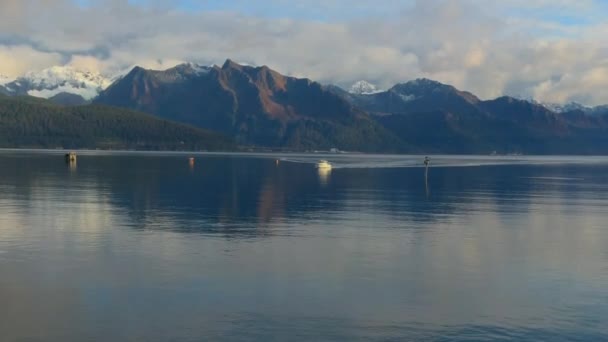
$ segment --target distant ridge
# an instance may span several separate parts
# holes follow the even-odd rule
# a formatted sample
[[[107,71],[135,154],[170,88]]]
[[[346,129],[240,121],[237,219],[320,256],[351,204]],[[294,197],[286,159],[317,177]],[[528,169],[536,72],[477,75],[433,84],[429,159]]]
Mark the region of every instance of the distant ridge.
[[[86,99],[79,95],[66,92],[61,92],[49,98],[49,101],[54,102],[52,103],[68,106],[75,106],[84,105],[90,103]]]
[[[348,101],[353,105],[373,115],[377,121],[404,141],[422,150],[440,153],[494,153],[565,154],[608,154],[608,111],[603,112],[599,106],[597,111],[583,111],[579,109],[560,112],[555,112],[537,103],[505,96],[493,100],[483,101],[471,93],[459,90],[452,86],[426,79],[420,79],[399,84],[386,91],[372,94],[353,94],[336,87],[327,88]]]
[[[54,66],[41,70],[29,71],[18,77],[9,77],[0,73],[0,94],[11,95],[27,95],[45,98],[50,98],[61,93],[78,95],[89,101],[97,96],[111,84],[125,76],[128,72],[113,73],[112,76],[103,75],[98,72],[78,68],[68,65]],[[596,114],[607,111],[608,105],[590,106],[575,102],[557,103],[538,101],[531,97],[516,96],[531,103],[538,103],[550,110],[558,113],[579,110]],[[346,88],[347,92],[357,95],[367,95],[382,92],[376,85],[364,80],[360,80]],[[180,66],[204,73],[212,69],[216,65],[206,66],[191,62],[185,62]],[[254,67],[251,65],[237,62],[230,60],[235,65],[247,67]],[[172,67],[161,72],[176,68]]]

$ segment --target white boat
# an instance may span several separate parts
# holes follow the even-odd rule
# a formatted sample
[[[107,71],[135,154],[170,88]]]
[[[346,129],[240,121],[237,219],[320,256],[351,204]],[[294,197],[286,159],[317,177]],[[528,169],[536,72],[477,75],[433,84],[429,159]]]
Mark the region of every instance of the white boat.
[[[332,167],[332,166],[328,161],[324,160],[319,160],[316,166],[319,169],[331,169]]]

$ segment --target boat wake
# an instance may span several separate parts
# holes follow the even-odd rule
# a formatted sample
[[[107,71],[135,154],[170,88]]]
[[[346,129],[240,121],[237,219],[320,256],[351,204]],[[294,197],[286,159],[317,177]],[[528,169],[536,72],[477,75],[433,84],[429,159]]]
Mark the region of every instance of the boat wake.
[[[521,157],[469,156],[430,156],[430,168],[475,167],[519,165],[541,165],[596,164],[608,164],[608,158],[602,157],[593,158],[579,157],[533,157],[525,156]],[[315,155],[309,156],[303,156],[291,157],[287,156],[279,159],[282,162],[308,164],[312,166],[317,165],[320,159],[327,160],[331,165],[332,169],[379,168],[420,168],[425,167],[424,160],[424,156],[393,156],[371,155],[343,155],[337,156],[325,155],[321,156]]]
[[[583,181],[584,179],[585,178],[566,177],[522,177],[523,179],[540,180],[549,180],[568,181]]]

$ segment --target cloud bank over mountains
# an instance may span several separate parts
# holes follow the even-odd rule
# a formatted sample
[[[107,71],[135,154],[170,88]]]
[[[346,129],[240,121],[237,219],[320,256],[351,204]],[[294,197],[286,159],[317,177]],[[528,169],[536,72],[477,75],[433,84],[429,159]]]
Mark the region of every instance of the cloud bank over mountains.
[[[0,5],[0,73],[14,78],[28,71],[62,65],[114,75],[134,65],[162,69],[187,61],[203,64],[220,64],[227,58],[255,65],[265,64],[286,74],[347,86],[359,80],[366,80],[386,89],[395,83],[422,77],[433,79],[471,91],[486,99],[505,94],[534,98],[541,101],[562,103],[572,101],[593,105],[608,103],[608,23],[600,17],[608,8],[602,0],[509,0],[494,4],[481,0],[390,0],[371,6],[369,1],[357,0],[294,0],[229,1],[209,0],[200,1],[126,0],[3,0]]]

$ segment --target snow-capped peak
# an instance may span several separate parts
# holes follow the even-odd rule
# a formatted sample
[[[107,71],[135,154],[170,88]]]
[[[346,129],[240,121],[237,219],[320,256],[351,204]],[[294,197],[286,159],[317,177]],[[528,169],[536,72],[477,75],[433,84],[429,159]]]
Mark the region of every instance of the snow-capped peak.
[[[582,104],[578,102],[573,101],[562,103],[551,102],[547,102],[539,101],[530,96],[514,95],[513,97],[520,100],[526,101],[533,104],[541,106],[553,112],[560,114],[575,111],[579,111],[583,112],[587,114],[591,114],[602,113],[608,110],[608,105],[595,106],[590,106]]]
[[[376,86],[366,81],[362,80],[354,83],[351,87],[349,91],[350,93],[355,94],[361,95],[372,94],[376,93],[381,92]]]
[[[106,88],[111,84],[111,80],[96,72],[81,70],[68,66],[55,66],[39,71],[31,71],[11,82],[8,82],[5,87],[12,92],[19,94],[25,94],[38,97],[49,98],[64,92],[82,96],[84,99],[89,100],[97,96],[99,92]]]
[[[197,75],[205,74],[209,73],[213,66],[205,66],[190,62],[185,63],[183,64],[188,67],[194,71],[194,73],[199,74]]]
[[[50,87],[57,86],[68,83],[78,87],[88,87],[104,89],[110,85],[110,80],[107,78],[96,72],[76,69],[69,66],[56,66],[37,72],[28,72],[22,77],[29,81],[33,86]]]

